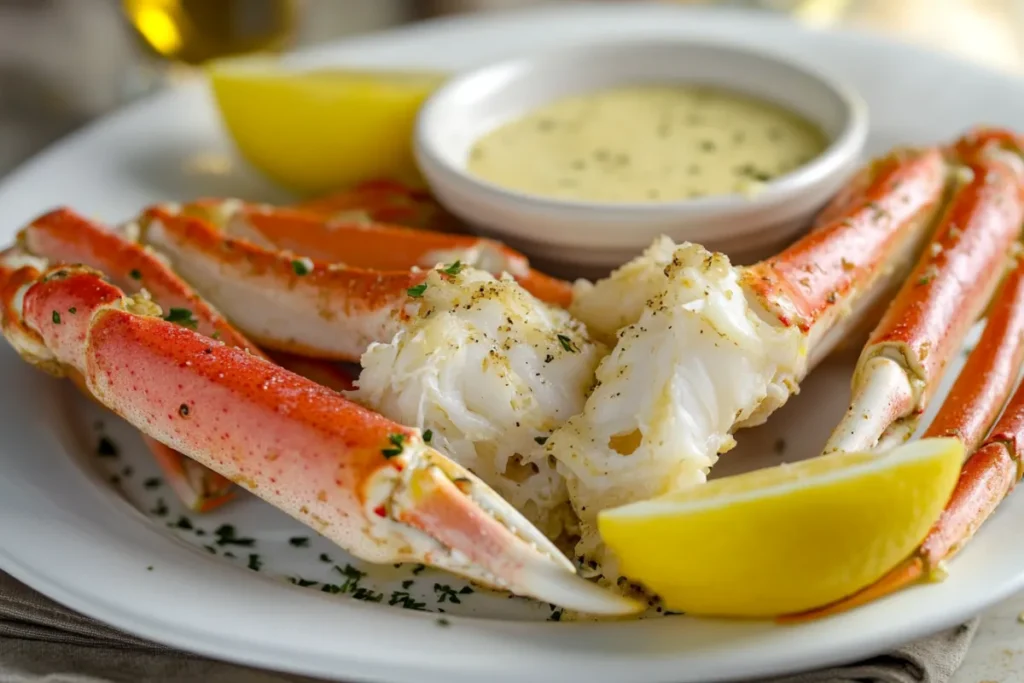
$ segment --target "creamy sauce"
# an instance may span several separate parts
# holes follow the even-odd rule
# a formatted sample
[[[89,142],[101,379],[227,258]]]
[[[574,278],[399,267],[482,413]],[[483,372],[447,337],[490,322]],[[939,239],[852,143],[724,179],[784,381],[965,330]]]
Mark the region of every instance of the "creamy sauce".
[[[512,190],[556,198],[610,202],[640,202],[673,201],[727,193],[756,191],[759,186],[810,161],[824,150],[829,142],[818,128],[800,116],[767,102],[724,90],[697,86],[645,85],[604,90],[555,101],[492,131],[473,145],[467,169],[480,178]]]

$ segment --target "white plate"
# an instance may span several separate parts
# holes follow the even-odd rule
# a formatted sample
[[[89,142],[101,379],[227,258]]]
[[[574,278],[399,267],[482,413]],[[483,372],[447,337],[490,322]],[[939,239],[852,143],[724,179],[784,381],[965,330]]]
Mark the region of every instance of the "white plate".
[[[206,531],[228,521],[256,541],[264,566],[259,574],[246,569],[249,549],[237,548],[234,560],[202,550],[212,536],[164,526],[179,513],[153,519],[147,512],[166,491],[145,489],[143,480],[156,473],[135,435],[108,417],[106,429],[123,450],[119,458],[94,458],[96,411],[66,386],[28,367],[4,346],[0,352],[0,567],[64,604],[143,636],[211,656],[282,670],[355,680],[435,682],[541,680],[571,677],[591,681],[710,681],[806,669],[857,658],[958,623],[1024,586],[1024,545],[1018,541],[1024,498],[1015,494],[952,565],[947,582],[916,588],[830,620],[794,627],[673,617],[604,624],[545,623],[551,609],[494,595],[460,595],[461,604],[438,603],[433,584],[463,585],[443,575],[424,572],[411,589],[433,610],[449,609],[450,626],[438,624],[438,616],[363,602],[285,583],[284,575],[331,581],[331,565],[317,560],[322,551],[343,564],[343,555],[314,538],[309,548],[291,548],[288,538],[313,534],[256,500],[246,500],[200,523]],[[1016,80],[947,58],[861,35],[812,33],[770,17],[630,4],[579,6],[439,22],[346,43],[312,54],[313,62],[463,68],[537,49],[591,40],[605,33],[619,38],[685,35],[743,40],[833,70],[859,88],[872,109],[871,152],[898,144],[949,139],[976,122],[1010,125],[1024,121],[1024,88]],[[123,220],[148,202],[206,195],[232,195],[273,201],[279,195],[245,171],[215,174],[196,163],[197,156],[224,152],[226,145],[205,92],[192,88],[155,97],[102,121],[38,157],[0,186],[0,240],[7,241],[20,224],[61,202],[108,220]],[[834,363],[813,374],[799,395],[762,429],[741,435],[742,448],[724,458],[718,470],[761,465],[779,459],[771,447],[780,432],[788,440],[790,460],[816,452],[847,399],[849,366]],[[364,579],[365,586],[391,594],[410,571],[388,567]],[[125,498],[105,481],[128,465],[134,472],[121,477]]]

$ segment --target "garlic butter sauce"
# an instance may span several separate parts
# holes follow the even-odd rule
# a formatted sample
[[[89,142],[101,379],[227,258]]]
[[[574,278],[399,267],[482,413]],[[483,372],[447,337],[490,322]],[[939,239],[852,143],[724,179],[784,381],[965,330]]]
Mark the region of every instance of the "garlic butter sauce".
[[[823,152],[829,141],[815,125],[796,114],[768,102],[722,89],[685,85],[638,85],[598,91],[554,101],[495,129],[477,141],[469,153],[468,170],[477,177],[511,190],[558,199],[607,202],[647,202],[676,201],[715,195],[754,192],[760,185],[803,165]]]

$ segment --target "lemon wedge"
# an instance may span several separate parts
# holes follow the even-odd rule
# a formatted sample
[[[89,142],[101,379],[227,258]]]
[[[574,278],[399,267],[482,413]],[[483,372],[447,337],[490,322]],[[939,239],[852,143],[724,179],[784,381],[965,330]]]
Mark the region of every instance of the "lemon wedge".
[[[720,479],[686,491],[603,511],[599,517],[599,531],[604,541],[620,560],[621,573],[658,593],[670,610],[708,616],[764,617],[797,612],[831,603],[877,580],[918,546],[939,516],[955,488],[964,455],[962,443],[952,438],[932,438],[909,443],[882,453],[839,453]]]
[[[262,61],[230,59],[213,62],[206,71],[223,122],[243,158],[283,187],[307,195],[324,193],[367,180],[385,178],[421,184],[412,151],[412,129],[421,104],[445,78],[442,73],[331,69],[296,72]]]

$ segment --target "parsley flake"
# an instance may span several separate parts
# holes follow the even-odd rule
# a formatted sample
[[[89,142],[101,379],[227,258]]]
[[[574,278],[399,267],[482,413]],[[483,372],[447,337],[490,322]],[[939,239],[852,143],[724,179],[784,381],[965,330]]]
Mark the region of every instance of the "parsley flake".
[[[448,275],[454,276],[460,273],[464,266],[458,259],[455,262],[441,270],[442,272]]]
[[[381,453],[385,458],[389,459],[397,456],[401,454],[403,450],[403,446],[406,436],[400,433],[390,434],[388,438],[392,446],[388,448],[382,449]]]
[[[150,490],[155,489],[160,487],[163,481],[158,477],[152,477],[146,479],[143,484],[145,488]]]
[[[423,438],[424,442],[429,443],[431,442],[432,438],[433,435],[432,430],[428,429],[423,432]]]
[[[418,298],[422,297],[427,287],[427,283],[424,283],[411,287],[407,289],[407,293],[410,297],[414,298]]]
[[[195,331],[198,327],[198,321],[194,318],[191,310],[184,308],[176,308],[172,307],[163,319],[169,322],[174,323]]]
[[[330,557],[325,553],[321,553],[319,557],[320,561],[327,563],[331,563],[332,561]]]
[[[119,454],[118,448],[114,442],[104,435],[99,440],[96,451],[98,456],[103,457],[116,458]]]
[[[129,273],[130,277],[135,280],[142,280],[142,274],[140,270],[136,269],[132,269]]]
[[[255,539],[236,536],[236,530],[231,524],[223,524],[213,532],[217,536],[216,545],[221,546],[230,545],[234,545],[246,547],[252,547],[255,543]]]
[[[292,261],[291,265],[294,273],[299,276],[307,276],[312,269],[312,264],[311,260],[303,258],[305,259],[297,259]]]
[[[61,324],[61,317],[59,313],[55,310],[53,311],[52,312],[52,320],[54,324]]]
[[[293,537],[289,539],[289,544],[295,547],[309,547],[309,537]]]
[[[304,579],[297,577],[289,577],[288,579],[291,584],[303,587],[308,587],[317,584],[317,581]]]
[[[248,554],[248,569],[255,571],[260,571],[263,564],[258,554]]]
[[[542,445],[546,444],[547,441],[549,437],[545,436],[539,436],[534,438],[534,440],[537,444]]]
[[[567,335],[558,334],[557,338],[560,344],[565,351],[575,353],[579,351],[578,347],[574,343]]]
[[[73,315],[77,313],[77,308],[75,307],[70,307],[68,310],[69,313]]]
[[[157,501],[156,506],[148,511],[153,515],[161,517],[168,515],[169,510],[163,498],[158,498]]]

